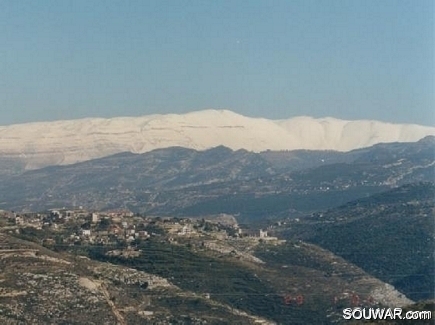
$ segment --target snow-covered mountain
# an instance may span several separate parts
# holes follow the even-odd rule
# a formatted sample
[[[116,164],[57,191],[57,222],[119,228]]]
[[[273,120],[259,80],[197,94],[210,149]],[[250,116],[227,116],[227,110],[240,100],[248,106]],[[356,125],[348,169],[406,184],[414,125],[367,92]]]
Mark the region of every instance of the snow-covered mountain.
[[[241,148],[256,152],[267,150],[285,150],[302,149],[347,151],[383,142],[409,142],[416,141],[428,135],[435,135],[435,128],[408,124],[393,124],[368,120],[348,121],[330,118],[297,117],[285,120],[274,120],[246,117],[227,110],[205,110],[186,114],[150,115],[141,117],[97,118],[49,122],[26,123],[0,127],[0,158],[19,158],[27,164],[26,168],[31,169],[51,165],[69,164],[127,151],[135,153],[143,153],[158,148],[177,146],[201,150],[221,145],[237,150]]]

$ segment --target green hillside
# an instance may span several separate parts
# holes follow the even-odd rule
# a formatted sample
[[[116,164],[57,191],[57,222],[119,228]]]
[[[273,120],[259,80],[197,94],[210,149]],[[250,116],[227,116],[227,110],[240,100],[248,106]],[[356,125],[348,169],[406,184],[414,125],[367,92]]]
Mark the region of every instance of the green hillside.
[[[415,300],[433,298],[434,292],[434,226],[434,210],[435,186],[429,182],[420,184],[406,185],[388,192],[372,196],[366,199],[358,200],[322,214],[317,214],[299,223],[294,223],[283,232],[287,238],[297,237],[305,239],[329,250],[364,269],[371,274],[395,286],[409,297]]]

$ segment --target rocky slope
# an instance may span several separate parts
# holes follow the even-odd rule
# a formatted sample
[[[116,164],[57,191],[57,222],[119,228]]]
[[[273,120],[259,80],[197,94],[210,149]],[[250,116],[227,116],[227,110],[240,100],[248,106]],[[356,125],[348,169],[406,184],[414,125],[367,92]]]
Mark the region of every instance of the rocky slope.
[[[178,236],[172,241],[166,240],[175,235],[164,232],[147,240],[137,243],[139,250],[138,256],[113,256],[109,253],[114,247],[88,244],[50,246],[53,250],[0,232],[0,320],[2,324],[223,324],[332,324],[340,321],[342,308],[356,303],[366,306],[403,306],[412,302],[392,287],[366,273],[354,265],[317,246],[298,241],[283,242],[274,240],[262,242],[255,238],[244,238],[221,240],[199,230],[204,235],[186,238]],[[233,251],[239,251],[258,258],[242,258]],[[217,243],[218,247],[206,243]]]
[[[208,299],[202,295],[189,291],[183,290],[161,277],[133,269],[106,263],[95,262],[85,257],[56,253],[33,243],[25,241],[0,233],[0,323],[8,325],[29,324],[162,324],[274,324],[274,322],[250,314],[214,300]]]

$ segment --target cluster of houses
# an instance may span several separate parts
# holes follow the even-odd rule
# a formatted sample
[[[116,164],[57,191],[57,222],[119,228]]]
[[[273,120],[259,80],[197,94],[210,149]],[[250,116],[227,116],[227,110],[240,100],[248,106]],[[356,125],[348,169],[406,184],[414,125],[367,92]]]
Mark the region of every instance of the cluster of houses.
[[[13,225],[18,229],[31,228],[48,231],[46,235],[59,238],[57,244],[75,244],[79,243],[102,244],[110,244],[123,240],[128,243],[138,239],[145,239],[150,236],[144,228],[147,220],[140,217],[135,217],[131,211],[125,210],[113,210],[100,213],[87,211],[83,209],[72,210],[60,209],[55,209],[40,213],[27,213],[19,214],[12,211],[0,211],[0,219],[6,220],[9,225]],[[48,244],[56,241],[52,238],[45,238],[44,244]]]
[[[10,228],[14,228],[17,232],[24,229],[33,228],[37,230],[47,231],[43,241],[43,245],[84,245],[88,244],[111,245],[118,245],[122,243],[130,245],[154,236],[166,235],[170,241],[177,237],[200,237],[206,234],[222,240],[230,237],[235,238],[255,238],[265,240],[272,240],[277,238],[268,236],[267,231],[242,229],[236,224],[232,225],[225,225],[197,219],[181,218],[148,217],[137,215],[128,210],[113,210],[101,212],[90,212],[83,209],[70,210],[64,209],[55,209],[42,213],[28,213],[20,214],[10,211],[0,211],[0,220],[6,221]]]

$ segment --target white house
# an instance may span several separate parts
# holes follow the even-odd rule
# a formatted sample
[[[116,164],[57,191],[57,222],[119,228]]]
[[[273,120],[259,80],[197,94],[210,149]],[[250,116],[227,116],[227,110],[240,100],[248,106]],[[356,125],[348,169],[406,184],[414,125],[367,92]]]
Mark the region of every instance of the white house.
[[[259,233],[259,237],[262,238],[264,238],[268,236],[267,231],[264,231],[260,229]]]
[[[99,217],[97,213],[92,213],[92,223],[97,223],[99,218]]]

